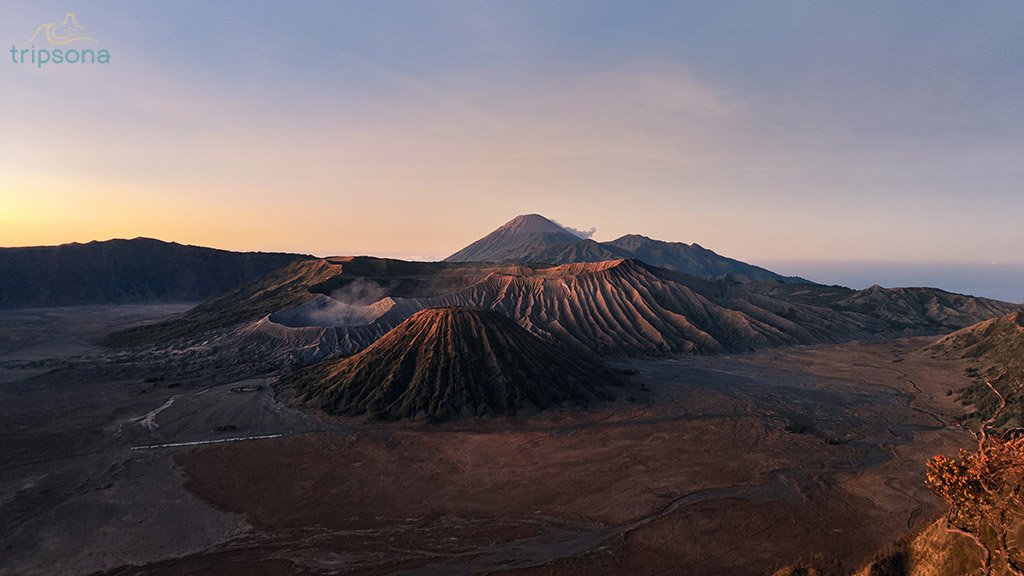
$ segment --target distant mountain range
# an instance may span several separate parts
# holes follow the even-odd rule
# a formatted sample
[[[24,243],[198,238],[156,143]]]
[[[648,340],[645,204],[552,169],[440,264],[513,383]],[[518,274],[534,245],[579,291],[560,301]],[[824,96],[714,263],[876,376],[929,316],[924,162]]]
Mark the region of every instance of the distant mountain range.
[[[308,255],[282,253],[236,252],[186,245],[147,238],[137,238],[38,247],[0,248],[0,309],[101,304],[202,301],[228,292],[294,262],[313,258]],[[810,283],[802,278],[782,276],[771,271],[717,254],[696,244],[664,242],[637,235],[628,235],[613,241],[601,243],[580,237],[554,222],[536,213],[517,217],[481,239],[447,258],[445,262],[465,262],[562,264],[635,259],[657,267],[708,279],[724,279],[741,282],[764,280],[786,283]]]
[[[578,237],[554,222],[537,215],[520,216],[442,262],[413,262],[367,257],[317,258],[292,254],[237,253],[143,239],[0,250],[0,307],[63,305],[129,302],[207,300],[192,310],[170,320],[113,334],[106,341],[113,346],[160,346],[214,343],[198,347],[302,364],[361,351],[419,311],[440,306],[498,311],[541,339],[591,354],[713,353],[792,344],[808,344],[895,335],[948,332],[1021,310],[1021,306],[929,288],[871,288],[861,291],[809,283],[730,259],[696,245],[661,242],[633,234],[605,244]]]
[[[709,279],[727,279],[745,282],[755,280],[772,280],[785,283],[810,283],[810,281],[796,277],[787,277],[762,268],[720,255],[697,244],[658,241],[641,235],[630,234],[609,242],[600,243],[590,239],[583,239],[556,223],[538,214],[529,214],[516,217],[489,234],[445,259],[450,262],[544,263],[559,264],[578,262],[596,262],[627,258],[636,259],[655,266]]]
[[[176,302],[201,301],[226,292],[296,261],[312,257],[295,254],[248,252],[243,253],[165,242],[144,237],[130,240],[113,240],[42,247],[0,248],[0,308],[13,308],[144,302]]]

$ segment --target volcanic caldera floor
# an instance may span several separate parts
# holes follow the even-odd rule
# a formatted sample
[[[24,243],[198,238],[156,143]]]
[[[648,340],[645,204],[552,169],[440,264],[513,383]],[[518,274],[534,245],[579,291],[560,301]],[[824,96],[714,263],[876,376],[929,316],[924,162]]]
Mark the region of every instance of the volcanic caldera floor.
[[[464,419],[440,425],[327,418],[285,405],[275,397],[271,377],[237,381],[225,372],[196,370],[187,382],[162,380],[168,358],[119,360],[91,344],[91,332],[71,356],[40,364],[38,344],[27,360],[8,342],[0,358],[3,441],[0,487],[2,574],[480,574],[762,574],[778,566],[817,555],[855,567],[886,544],[935,518],[941,508],[923,486],[924,461],[934,453],[953,451],[971,439],[954,421],[964,411],[947,392],[969,383],[961,365],[920,351],[930,338],[777,349],[741,355],[621,360],[612,367],[636,373],[614,402],[513,417]]]

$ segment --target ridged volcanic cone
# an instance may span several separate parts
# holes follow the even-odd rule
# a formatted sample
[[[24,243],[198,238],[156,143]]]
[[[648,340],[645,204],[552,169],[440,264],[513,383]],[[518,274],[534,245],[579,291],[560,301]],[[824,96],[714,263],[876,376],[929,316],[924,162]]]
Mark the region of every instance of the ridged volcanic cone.
[[[298,391],[298,401],[334,414],[349,415],[367,414],[384,419],[423,417],[432,420],[444,420],[462,416],[514,413],[528,403],[540,408],[567,402],[584,403],[613,397],[608,388],[622,383],[617,375],[604,367],[594,358],[557,347],[531,334],[503,314],[493,311],[448,307],[422,310],[400,324],[362,352],[346,358],[322,363],[299,371],[286,381]]]

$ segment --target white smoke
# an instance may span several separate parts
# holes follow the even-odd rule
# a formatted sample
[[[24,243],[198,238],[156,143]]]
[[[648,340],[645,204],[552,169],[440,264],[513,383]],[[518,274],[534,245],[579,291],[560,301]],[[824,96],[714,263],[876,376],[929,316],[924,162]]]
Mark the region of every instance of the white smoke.
[[[597,230],[597,226],[584,230],[583,230],[564,225],[557,221],[551,220],[561,227],[570,233],[582,239],[589,239],[593,237]]]
[[[271,316],[271,320],[292,327],[315,326],[324,327],[362,326],[370,324],[388,310],[394,302],[389,301],[381,302],[387,295],[386,290],[375,282],[358,278],[344,286],[331,292],[329,296],[320,296],[312,301],[277,313]]]
[[[356,306],[367,305],[377,301],[387,296],[386,291],[379,285],[373,281],[357,278],[355,280],[338,289],[334,290],[329,294],[331,298],[345,304]]]

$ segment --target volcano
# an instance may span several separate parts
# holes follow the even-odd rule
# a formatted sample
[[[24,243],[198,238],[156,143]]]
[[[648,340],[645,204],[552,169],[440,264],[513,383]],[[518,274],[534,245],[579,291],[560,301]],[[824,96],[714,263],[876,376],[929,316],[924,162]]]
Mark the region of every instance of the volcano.
[[[424,417],[437,422],[463,416],[511,414],[528,405],[540,408],[571,402],[581,404],[611,398],[610,388],[620,384],[619,378],[590,357],[556,347],[531,334],[503,314],[494,311],[448,307],[420,310],[359,354],[339,360],[326,362],[301,370],[285,382],[299,391],[298,401],[334,414],[349,415],[366,414],[383,419]]]
[[[658,241],[641,235],[630,234],[609,242],[602,242],[581,238],[558,224],[538,214],[518,216],[484,237],[445,259],[446,262],[483,262],[524,264],[533,263],[560,264],[607,261],[621,259],[636,259],[658,267],[708,279],[725,279],[741,282],[768,280],[785,283],[812,284],[803,278],[784,276],[763,268],[720,255],[697,244]]]
[[[555,249],[557,253],[567,249],[582,239],[554,222],[538,214],[519,215],[487,235],[445,259],[449,262],[523,262],[536,261],[537,255]],[[597,260],[615,259],[616,255],[610,252],[602,252]]]
[[[886,334],[941,334],[1019,310],[1022,306],[924,288],[855,290],[834,286],[787,284],[769,281],[742,283],[702,279],[631,260],[553,265],[411,262],[365,257],[344,257],[300,262],[166,321],[113,333],[105,342],[117,346],[174,346],[196,354],[213,342],[221,352],[304,364],[361,351],[420,310],[451,306],[499,311],[538,338],[599,355],[629,356],[655,354],[740,352],[774,346],[846,341]],[[378,300],[352,298],[353,286],[363,287]]]

